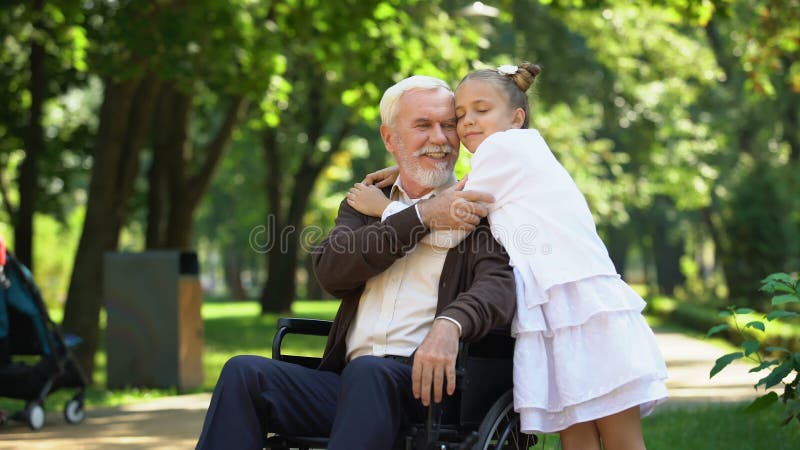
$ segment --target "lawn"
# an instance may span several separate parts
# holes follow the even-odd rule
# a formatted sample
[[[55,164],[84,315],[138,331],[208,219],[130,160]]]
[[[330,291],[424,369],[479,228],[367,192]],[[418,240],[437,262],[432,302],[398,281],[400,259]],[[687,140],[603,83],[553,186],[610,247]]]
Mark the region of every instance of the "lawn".
[[[751,415],[741,412],[742,404],[668,404],[643,421],[643,427],[649,450],[704,449],[768,450],[796,449],[800,440],[800,424],[793,423],[783,427],[778,425],[781,410],[779,406],[758,415]],[[260,316],[258,303],[252,302],[210,302],[203,305],[203,313],[205,329],[204,384],[198,391],[211,391],[224,362],[231,356],[246,353],[270,356],[271,341],[276,329],[277,315]],[[176,394],[176,390],[130,389],[111,391],[97,386],[87,391],[88,408],[140,401],[156,397]],[[294,304],[293,316],[322,319],[332,318],[338,303],[333,301],[299,301]],[[325,338],[289,336],[284,345],[288,353],[310,355],[319,354]],[[48,397],[48,409],[60,410],[71,392],[59,391]],[[105,379],[105,352],[101,349],[94,377],[102,383]],[[21,402],[1,399],[0,410],[14,410],[20,408]],[[557,436],[545,436],[543,449],[559,449]],[[56,311],[53,315],[57,319],[59,315]],[[670,326],[672,332],[676,327]]]

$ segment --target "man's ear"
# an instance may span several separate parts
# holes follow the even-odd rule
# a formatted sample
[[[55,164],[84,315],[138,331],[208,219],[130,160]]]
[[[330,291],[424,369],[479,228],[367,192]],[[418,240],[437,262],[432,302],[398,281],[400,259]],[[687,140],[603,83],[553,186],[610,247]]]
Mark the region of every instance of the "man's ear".
[[[389,125],[381,124],[380,129],[380,133],[383,141],[386,148],[389,153],[394,154],[395,148],[393,139],[394,133],[393,129]]]
[[[513,113],[512,120],[512,127],[517,129],[521,128],[525,122],[526,116],[525,112],[523,108],[516,108]]]

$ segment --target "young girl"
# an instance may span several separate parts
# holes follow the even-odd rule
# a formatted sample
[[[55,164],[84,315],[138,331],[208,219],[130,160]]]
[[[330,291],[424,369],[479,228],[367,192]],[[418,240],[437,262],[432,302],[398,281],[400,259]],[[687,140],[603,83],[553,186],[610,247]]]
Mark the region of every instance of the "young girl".
[[[645,449],[640,420],[666,399],[666,368],[654,336],[640,312],[646,304],[618,275],[597,230],[585,199],[565,169],[558,162],[537,130],[528,128],[529,113],[526,93],[540,71],[539,66],[526,63],[516,66],[502,66],[495,70],[478,70],[467,75],[455,90],[457,131],[463,145],[473,154],[471,171],[464,189],[493,193],[497,202],[490,205],[489,221],[495,238],[508,250],[517,283],[517,312],[511,329],[516,338],[514,362],[514,408],[520,413],[523,432],[560,432],[563,449],[588,450],[611,449]],[[350,204],[365,214],[381,216],[389,202],[375,186],[357,184],[347,197]],[[367,178],[378,180],[386,175],[386,169]]]

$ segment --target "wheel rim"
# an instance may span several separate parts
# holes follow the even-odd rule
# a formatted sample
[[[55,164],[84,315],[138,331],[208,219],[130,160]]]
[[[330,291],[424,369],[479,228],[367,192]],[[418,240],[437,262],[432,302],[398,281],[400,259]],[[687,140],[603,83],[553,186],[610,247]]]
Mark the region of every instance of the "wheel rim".
[[[42,428],[45,420],[45,413],[43,407],[40,405],[32,405],[29,410],[28,417],[28,421],[31,428],[35,430],[38,430]]]
[[[66,405],[64,410],[65,418],[67,422],[75,424],[80,422],[84,419],[85,415],[85,411],[83,410],[81,402],[78,400],[70,400]]]
[[[532,447],[536,444],[536,438],[532,435],[522,433],[519,427],[519,415],[513,411],[513,404],[509,403],[498,416],[491,428],[489,436],[483,448],[485,450],[515,450],[528,449]]]

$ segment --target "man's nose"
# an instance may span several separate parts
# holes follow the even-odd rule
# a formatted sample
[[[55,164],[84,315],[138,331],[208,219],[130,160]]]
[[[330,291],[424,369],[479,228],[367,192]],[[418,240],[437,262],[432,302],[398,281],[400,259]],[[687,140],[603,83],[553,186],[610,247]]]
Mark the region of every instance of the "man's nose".
[[[447,138],[445,133],[441,124],[435,124],[432,128],[432,132],[429,139],[432,143],[437,144],[443,144],[447,142]]]

